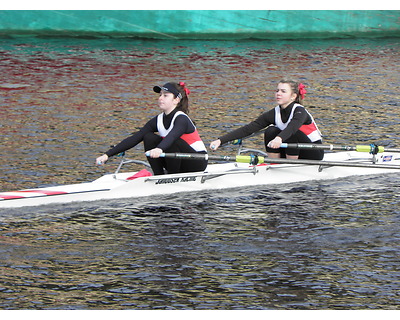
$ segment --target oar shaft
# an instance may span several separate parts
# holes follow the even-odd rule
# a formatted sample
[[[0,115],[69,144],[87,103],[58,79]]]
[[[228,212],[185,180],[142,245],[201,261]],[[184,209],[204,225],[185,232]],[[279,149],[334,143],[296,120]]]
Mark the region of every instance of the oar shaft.
[[[400,152],[400,149],[392,148],[386,148],[382,146],[376,146],[372,144],[370,145],[358,145],[354,146],[338,145],[331,145],[333,144],[326,145],[322,144],[304,143],[303,144],[299,143],[282,143],[281,146],[282,148],[303,149],[308,149],[331,150],[352,151],[363,152],[367,152],[375,154],[375,153],[390,152]]]
[[[340,146],[329,144],[329,145],[306,143],[300,144],[302,143],[282,143],[280,148],[300,149],[308,149],[327,150],[331,150],[352,151],[356,151],[356,148],[353,146]]]
[[[250,156],[238,155],[234,156],[218,155],[213,155],[198,153],[161,153],[160,157],[180,159],[204,160],[225,161],[231,161],[243,163],[247,163],[256,165],[264,162],[264,157],[260,156]]]
[[[267,158],[263,157],[236,155],[238,156],[222,156],[205,154],[191,153],[162,153],[160,157],[180,159],[204,160],[227,161],[231,161],[244,163],[248,163],[254,165],[263,163],[286,164],[316,165],[321,166],[330,166],[353,167],[369,168],[390,169],[400,169],[400,165],[396,165],[380,164],[370,163],[338,161],[333,161],[311,160],[305,159]]]

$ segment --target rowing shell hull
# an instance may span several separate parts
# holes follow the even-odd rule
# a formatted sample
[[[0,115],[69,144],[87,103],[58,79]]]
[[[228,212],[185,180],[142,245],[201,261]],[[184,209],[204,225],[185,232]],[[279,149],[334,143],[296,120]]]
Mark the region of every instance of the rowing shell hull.
[[[30,189],[0,193],[0,208],[12,208],[62,203],[111,199],[136,198],[149,196],[170,194],[182,192],[198,192],[204,190],[224,189],[287,183],[304,182],[314,180],[325,180],[341,178],[351,176],[381,174],[395,172],[399,172],[399,169],[392,169],[353,167],[325,166],[297,164],[264,164],[256,166],[240,163],[210,164],[205,172],[174,174],[158,176],[149,176],[141,177],[131,180],[131,177],[137,172],[131,172],[106,175],[92,182],[34,189]],[[339,152],[325,154],[324,161],[353,161],[358,163],[372,158],[368,154],[356,152]],[[383,153],[378,156],[379,163],[389,164],[400,165],[400,154],[387,154]]]

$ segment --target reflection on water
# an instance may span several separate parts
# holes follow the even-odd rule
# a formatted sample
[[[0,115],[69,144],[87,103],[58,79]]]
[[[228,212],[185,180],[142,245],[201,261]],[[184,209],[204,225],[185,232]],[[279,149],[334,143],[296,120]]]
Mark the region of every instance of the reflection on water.
[[[400,240],[398,226],[400,219],[397,176],[377,178],[371,183],[368,179],[315,182],[308,185],[278,186],[274,190],[262,189],[255,193],[253,189],[221,193],[204,193],[191,200],[185,194],[177,195],[173,201],[164,196],[159,199],[144,199],[139,203],[117,201],[34,209],[24,215],[6,213],[0,225],[2,232],[2,271],[1,306],[6,308],[73,309],[103,308],[164,309],[316,309],[320,308],[343,309],[396,309],[399,302],[399,284],[398,247]],[[383,184],[394,193],[382,195]]]
[[[359,309],[397,309],[400,302],[399,289],[399,175],[309,183],[189,195],[185,194],[138,201],[113,201],[0,211],[0,309]],[[152,86],[171,80],[185,80],[191,88],[191,113],[205,141],[209,142],[225,131],[248,122],[264,110],[273,106],[273,92],[277,81],[284,75],[300,78],[309,88],[306,103],[317,120],[327,142],[352,144],[372,142],[387,146],[399,146],[399,46],[398,39],[306,41],[149,41],[127,40],[31,39],[2,39],[0,47],[2,78],[0,82],[0,133],[2,148],[0,167],[0,185],[2,191],[56,184],[90,181],[116,168],[113,161],[105,169],[93,167],[95,157],[158,113]],[[143,160],[142,147],[138,146],[130,155]],[[247,146],[262,148],[261,139],[253,138]],[[219,151],[228,154],[234,152],[231,146]]]

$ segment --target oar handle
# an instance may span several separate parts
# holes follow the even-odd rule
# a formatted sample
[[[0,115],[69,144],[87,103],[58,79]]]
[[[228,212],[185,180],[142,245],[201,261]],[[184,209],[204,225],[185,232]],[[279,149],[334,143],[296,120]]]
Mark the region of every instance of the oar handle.
[[[150,151],[146,151],[145,154],[148,158],[150,155]],[[162,153],[161,152],[160,157],[165,157],[166,155],[166,153]]]

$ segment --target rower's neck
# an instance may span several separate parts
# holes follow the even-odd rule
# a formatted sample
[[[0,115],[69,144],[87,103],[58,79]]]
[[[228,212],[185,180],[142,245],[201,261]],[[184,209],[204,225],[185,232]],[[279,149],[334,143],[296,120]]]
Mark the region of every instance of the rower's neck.
[[[176,109],[176,106],[175,106],[170,109],[164,111],[164,114],[167,115],[172,114],[170,113],[175,113]]]
[[[290,103],[282,105],[279,105],[281,109],[285,109],[290,106],[292,106],[297,102],[290,102]]]

